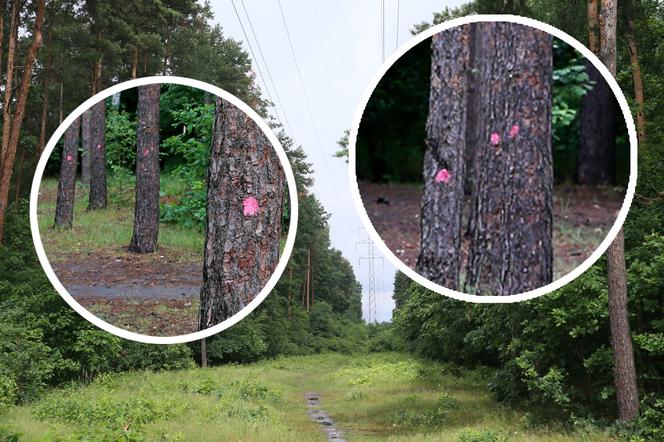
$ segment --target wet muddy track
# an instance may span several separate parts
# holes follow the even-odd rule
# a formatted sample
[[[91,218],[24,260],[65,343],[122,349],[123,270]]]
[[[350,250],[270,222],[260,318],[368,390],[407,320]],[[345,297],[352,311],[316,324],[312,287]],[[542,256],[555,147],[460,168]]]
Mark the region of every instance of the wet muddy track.
[[[320,408],[321,406],[321,397],[320,393],[310,392],[305,393],[305,398],[307,409],[307,413],[312,420],[320,425],[322,429],[327,435],[327,440],[331,442],[346,442],[342,437],[342,432],[337,429],[334,422],[326,411]]]

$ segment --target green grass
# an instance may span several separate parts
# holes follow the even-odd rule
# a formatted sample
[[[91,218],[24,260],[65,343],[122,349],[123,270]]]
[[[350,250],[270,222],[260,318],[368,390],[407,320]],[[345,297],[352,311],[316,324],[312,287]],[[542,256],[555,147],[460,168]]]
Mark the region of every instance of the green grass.
[[[56,440],[169,440],[215,441],[219,440],[266,441],[324,441],[325,437],[318,425],[310,421],[306,413],[304,392],[314,391],[322,394],[322,408],[329,413],[348,440],[433,441],[589,441],[612,440],[604,433],[568,433],[552,428],[528,428],[524,413],[504,407],[492,400],[486,389],[486,378],[481,372],[452,370],[441,365],[398,354],[381,354],[365,356],[325,355],[289,357],[247,365],[230,365],[208,369],[195,369],[157,373],[135,372],[102,376],[86,387],[73,387],[55,390],[36,403],[10,409],[0,420],[0,434],[21,433],[20,440],[33,441]]]
[[[134,184],[119,178],[109,177],[108,184],[109,203],[106,210],[87,211],[88,187],[77,182],[74,215],[74,225],[70,230],[53,229],[53,223],[57,190],[57,180],[52,178],[44,178],[41,183],[38,210],[39,229],[47,256],[54,261],[65,259],[68,255],[106,250],[111,249],[112,254],[127,248],[132,237],[133,225]],[[203,254],[204,232],[196,229],[187,228],[174,224],[160,223],[158,246],[176,251],[176,255],[185,260],[201,258]],[[171,189],[177,188],[173,178],[167,175],[162,175],[160,188]]]

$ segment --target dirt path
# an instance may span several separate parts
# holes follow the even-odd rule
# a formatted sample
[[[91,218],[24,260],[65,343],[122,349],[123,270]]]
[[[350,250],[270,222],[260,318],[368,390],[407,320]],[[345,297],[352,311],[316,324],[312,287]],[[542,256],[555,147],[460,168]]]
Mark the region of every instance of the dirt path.
[[[321,405],[320,394],[313,392],[304,393],[307,407],[307,413],[312,420],[320,425],[327,436],[327,441],[338,442],[345,442],[345,439],[341,438],[342,432],[335,428],[334,421],[332,420],[327,412],[320,408]]]
[[[596,249],[610,229],[623,202],[624,192],[612,188],[569,185],[559,185],[554,188],[554,278],[559,278],[578,266]],[[423,190],[421,186],[402,184],[386,184],[362,182],[359,186],[365,209],[373,225],[390,250],[411,268],[415,268],[420,249],[420,207]],[[466,238],[462,243],[462,261],[466,257],[469,243]]]

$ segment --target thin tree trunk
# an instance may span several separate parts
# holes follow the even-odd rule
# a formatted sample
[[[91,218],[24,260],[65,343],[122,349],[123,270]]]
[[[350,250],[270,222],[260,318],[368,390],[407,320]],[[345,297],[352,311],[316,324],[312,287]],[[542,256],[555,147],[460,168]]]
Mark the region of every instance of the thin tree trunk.
[[[206,342],[206,338],[202,338],[200,342],[201,348],[201,368],[205,368],[208,366]]]
[[[91,155],[93,147],[91,119],[91,110],[90,110],[83,113],[81,117],[81,180],[84,184],[89,185],[90,181]]]
[[[644,96],[643,83],[639,59],[636,38],[636,32],[634,19],[630,18],[628,20],[627,33],[626,35],[628,43],[630,56],[630,61],[632,68],[632,74],[635,100],[637,104],[636,122],[638,141],[643,142],[646,137],[646,121],[644,113]]]
[[[11,115],[11,100],[13,93],[14,60],[15,56],[19,10],[19,2],[15,1],[11,3],[10,21],[8,43],[7,57],[6,78],[3,100],[3,116],[2,137],[0,155],[0,163],[3,167],[3,173],[4,175],[5,159],[7,153],[11,131],[12,116]]]
[[[80,118],[78,118],[65,130],[58,186],[54,225],[58,228],[71,228],[73,221],[75,198],[76,177],[79,146]]]
[[[86,112],[90,113],[91,140],[90,165],[90,186],[88,210],[104,209],[107,205],[106,171],[105,148],[105,102],[103,99]]]
[[[617,106],[614,95],[605,79],[589,60],[585,60],[585,68],[590,80],[596,83],[593,87],[582,99],[580,115],[579,139],[576,182],[580,184],[589,185],[606,185],[613,182],[614,172],[616,124],[616,116]]]
[[[7,147],[3,154],[0,183],[0,243],[3,237],[5,213],[7,205],[12,172],[22,124],[24,117],[26,103],[28,95],[34,62],[38,52],[42,44],[42,27],[44,16],[45,4],[45,0],[40,0],[37,5],[35,21],[32,42],[27,52],[24,64],[23,74],[16,100],[16,105],[11,126],[11,131]]]
[[[15,204],[19,204],[21,185],[22,180],[25,158],[26,150],[24,147],[21,151],[21,156],[16,168],[17,169],[16,173],[15,188]]]
[[[136,79],[137,77],[138,61],[138,47],[137,49],[136,47],[132,49],[132,56],[131,75],[131,79]]]
[[[626,268],[624,254],[624,238],[622,228],[607,251],[608,295],[608,304],[614,364],[614,378],[619,420],[631,420],[637,417],[639,409],[638,392],[629,321],[626,276]]]
[[[157,247],[159,216],[159,116],[160,84],[151,84],[138,87],[137,122],[136,181],[136,192],[133,233],[129,250],[136,253],[151,253],[156,251]]]
[[[456,290],[459,282],[462,211],[464,202],[467,104],[470,69],[471,26],[464,25],[434,35],[432,42],[431,84],[427,125],[427,135],[423,169],[424,191],[421,216],[421,248],[417,263],[417,271],[428,279],[445,287]]]
[[[608,306],[614,366],[614,383],[616,390],[616,395],[619,420],[634,420],[639,413],[639,401],[633,350],[630,333],[626,276],[626,266],[624,252],[624,235],[622,228],[607,250]],[[602,0],[602,6],[600,22],[600,59],[607,67],[612,75],[616,76],[616,41],[617,5],[615,0]]]
[[[238,109],[220,98],[216,98],[216,109],[207,179],[207,212],[203,275],[204,279],[200,294],[201,302],[199,328],[204,329],[214,325],[232,316],[246,306],[259,292],[273,273],[279,258],[279,243],[281,231],[282,201],[284,190],[284,174],[276,154],[268,139],[250,118]]]
[[[37,157],[41,156],[46,144],[46,138],[48,114],[49,94],[50,73],[52,64],[52,57],[49,52],[44,68],[42,86],[42,106],[40,118],[40,127],[37,148]],[[47,39],[47,49],[50,44],[52,32],[49,32]]]
[[[291,320],[292,318],[292,268],[293,267],[289,268],[289,273],[288,294],[288,319]]]
[[[589,48],[594,54],[599,54],[599,17],[598,0],[587,0],[587,19],[589,38]]]
[[[478,23],[476,31],[478,35],[476,61],[478,84],[478,143],[475,147],[473,199],[470,251],[465,284],[465,292],[483,295],[512,295],[544,286],[552,281],[552,236],[553,176],[551,142],[551,111],[552,46],[551,35],[533,28],[511,23]]]
[[[59,90],[60,88],[59,99],[58,111],[59,113],[59,124],[63,123],[64,118],[63,101],[63,90],[64,90],[63,86],[63,82],[61,80]]]

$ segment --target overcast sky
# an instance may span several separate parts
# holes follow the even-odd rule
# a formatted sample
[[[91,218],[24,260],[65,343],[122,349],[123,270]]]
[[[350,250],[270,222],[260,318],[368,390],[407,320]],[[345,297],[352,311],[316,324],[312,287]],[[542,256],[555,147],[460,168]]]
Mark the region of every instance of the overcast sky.
[[[437,0],[343,0],[335,1],[313,0],[280,0],[311,109],[309,113],[287,38],[277,0],[233,0],[257,58],[252,64],[260,67],[274,101],[276,97],[243,8],[243,1],[285,113],[291,130],[287,131],[306,151],[315,171],[314,192],[330,214],[331,242],[351,262],[362,285],[365,298],[368,285],[368,266],[366,261],[359,262],[359,258],[367,253],[366,246],[356,246],[356,242],[367,239],[350,193],[346,162],[333,156],[344,130],[349,128],[362,93],[382,62],[381,47],[381,4],[384,4],[385,57],[412,37],[410,31],[415,23],[432,20],[433,12],[465,2],[458,0],[445,1]],[[394,303],[391,298],[395,268],[386,260],[376,262],[378,300],[377,317],[379,321],[389,320]],[[216,21],[222,25],[225,35],[241,42],[245,50],[249,50],[231,0],[213,0],[212,5]],[[258,76],[261,89],[265,88]],[[397,6],[399,10],[397,29]]]

